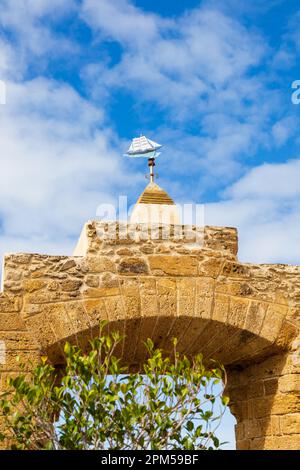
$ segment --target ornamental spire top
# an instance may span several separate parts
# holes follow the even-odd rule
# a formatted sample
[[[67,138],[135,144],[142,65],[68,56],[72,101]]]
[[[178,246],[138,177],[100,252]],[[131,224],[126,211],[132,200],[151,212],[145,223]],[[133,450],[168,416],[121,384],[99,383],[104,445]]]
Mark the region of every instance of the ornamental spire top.
[[[161,154],[157,151],[163,146],[151,140],[146,137],[141,135],[140,137],[133,139],[125,155],[125,156],[133,158],[142,158],[140,157],[148,158],[148,163],[150,175],[150,183],[154,182],[155,173],[154,175],[155,158]]]

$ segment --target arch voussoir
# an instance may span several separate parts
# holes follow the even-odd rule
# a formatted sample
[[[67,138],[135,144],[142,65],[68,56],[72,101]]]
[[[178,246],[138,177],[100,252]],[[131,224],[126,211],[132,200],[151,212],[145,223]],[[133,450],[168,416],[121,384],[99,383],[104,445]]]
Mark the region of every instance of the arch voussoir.
[[[125,231],[117,230],[115,239],[108,238],[109,224],[90,222],[85,226],[81,239],[82,251],[79,256],[70,257],[29,254],[8,255],[5,259],[3,279],[4,292],[0,294],[0,340],[6,349],[5,363],[0,359],[1,385],[4,389],[4,378],[19,371],[15,356],[19,353],[26,359],[31,356],[36,362],[42,354],[47,353],[55,365],[63,361],[62,347],[66,340],[78,342],[84,347],[98,330],[100,320],[108,321],[108,329],[116,329],[126,336],[116,352],[133,370],[138,370],[145,357],[143,342],[149,337],[168,354],[172,348],[172,337],[178,337],[178,350],[191,356],[202,352],[206,358],[216,358],[225,364],[228,372],[228,389],[232,402],[232,410],[238,421],[236,429],[237,445],[239,449],[278,448],[299,448],[299,383],[300,363],[299,356],[300,296],[299,291],[300,267],[279,265],[258,265],[241,263],[236,259],[237,247],[236,230],[231,228],[203,227],[202,245],[186,238],[178,239],[174,226],[165,240],[159,238],[146,240],[139,236],[118,238],[118,234]]]

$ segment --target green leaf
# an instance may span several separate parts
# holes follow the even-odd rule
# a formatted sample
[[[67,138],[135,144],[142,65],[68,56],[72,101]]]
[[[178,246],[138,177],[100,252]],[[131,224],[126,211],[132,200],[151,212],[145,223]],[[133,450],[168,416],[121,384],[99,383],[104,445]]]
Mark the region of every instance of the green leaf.
[[[186,423],[186,427],[189,432],[193,431],[194,427],[194,425],[193,421],[189,421]]]
[[[222,396],[221,400],[223,405],[226,406],[227,406],[230,400],[228,396]]]
[[[121,336],[117,333],[109,335],[100,333],[100,336],[89,341],[89,353],[85,352],[78,346],[68,343],[64,347],[66,367],[57,383],[56,371],[45,356],[38,366],[32,368],[31,376],[20,374],[9,381],[9,391],[1,395],[0,409],[15,437],[11,447],[22,450],[31,448],[34,444],[41,449],[125,449],[192,449],[205,448],[203,443],[207,440],[209,447],[218,448],[222,445],[215,436],[207,431],[217,425],[222,415],[218,416],[213,411],[214,404],[221,402],[224,407],[228,404],[227,398],[221,397],[214,393],[214,385],[225,377],[224,369],[218,363],[206,368],[202,361],[202,356],[198,355],[193,359],[184,356],[173,350],[169,357],[160,349],[154,349],[154,343],[150,338],[145,342],[148,353],[145,362],[140,364],[142,373],[128,373],[127,364],[120,366],[120,358],[109,353]],[[211,410],[207,410],[207,400],[209,400]]]

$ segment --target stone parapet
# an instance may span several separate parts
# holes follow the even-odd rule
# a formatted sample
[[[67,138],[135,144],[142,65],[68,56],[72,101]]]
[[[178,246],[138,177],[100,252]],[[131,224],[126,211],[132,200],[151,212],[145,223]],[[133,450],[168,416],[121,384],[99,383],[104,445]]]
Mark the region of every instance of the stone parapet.
[[[228,371],[228,390],[232,400],[232,410],[238,421],[236,431],[238,448],[297,448],[299,440],[299,420],[300,270],[299,266],[240,263],[237,258],[237,229],[224,227],[156,226],[147,227],[142,224],[120,224],[92,221],[85,225],[73,256],[53,256],[34,254],[9,254],[4,257],[3,290],[0,296],[0,387],[5,390],[7,377],[19,371],[18,355],[30,367],[38,361],[41,354],[47,354],[55,365],[63,365],[62,347],[65,341],[78,342],[85,348],[90,338],[97,333],[100,319],[108,321],[109,327],[120,331],[125,337],[117,353],[132,370],[138,370],[145,357],[144,340],[149,337],[167,353],[171,350],[171,338],[177,336],[179,351],[191,357],[200,352],[207,358],[215,358],[225,364]]]

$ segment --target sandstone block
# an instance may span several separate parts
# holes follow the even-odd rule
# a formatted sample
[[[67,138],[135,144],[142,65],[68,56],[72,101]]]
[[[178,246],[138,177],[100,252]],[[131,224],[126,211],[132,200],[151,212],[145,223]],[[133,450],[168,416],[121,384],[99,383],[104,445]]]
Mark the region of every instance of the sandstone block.
[[[72,259],[68,259],[70,260],[63,261],[60,266],[60,271],[66,271],[71,269],[77,266],[75,260]]]
[[[276,339],[279,333],[283,323],[285,317],[287,312],[287,307],[279,305],[270,304],[265,316],[265,317],[260,335],[272,342]]]
[[[21,370],[20,367],[22,364],[24,367],[24,371],[29,371],[33,369],[37,365],[40,360],[40,355],[39,351],[35,351],[31,350],[27,351],[19,350],[12,350],[6,352],[6,360],[4,364],[0,364],[0,373],[5,372],[17,372]]]
[[[0,330],[0,340],[5,342],[6,351],[25,350],[35,350],[39,347],[37,343],[33,336],[29,332],[23,331],[17,331],[1,332]]]
[[[88,267],[90,272],[115,272],[116,270],[116,264],[114,260],[110,257],[98,256],[91,256],[87,258]]]
[[[251,404],[254,416],[257,418],[265,417],[270,414],[275,415],[280,415],[292,413],[299,411],[300,403],[300,397],[292,394],[275,394],[277,395],[263,397],[263,398],[254,399]]]
[[[280,347],[284,349],[287,349],[292,342],[297,336],[299,334],[299,330],[296,326],[289,322],[285,320],[284,320],[280,328],[278,335],[276,339],[276,344]]]
[[[262,381],[256,381],[254,382],[249,382],[247,390],[247,398],[251,398],[260,397],[264,395],[264,385]]]
[[[239,423],[235,425],[235,433],[236,439],[237,441],[241,441],[243,440],[245,435],[244,432],[244,425],[243,423]]]
[[[298,434],[291,434],[293,435],[282,436],[278,436],[266,437],[264,441],[263,448],[269,450],[299,450],[300,446],[300,435]]]
[[[229,261],[226,261],[224,265],[222,270],[222,274],[227,276],[230,277],[238,277],[245,278],[249,277],[250,273],[249,267],[246,265],[241,263]]]
[[[158,300],[156,295],[153,295],[141,294],[141,316],[146,317],[150,317],[157,316],[159,313],[159,307]]]
[[[27,279],[29,280],[25,280],[23,284],[24,289],[28,292],[31,293],[35,291],[39,290],[45,287],[46,284],[45,281],[36,279]]]
[[[17,296],[9,296],[0,293],[0,314],[3,313],[17,312],[20,311],[21,305],[21,298]]]
[[[124,307],[124,303],[123,299],[121,295],[117,296],[108,297],[104,299],[107,315],[107,317],[110,322],[112,321],[116,321],[121,319],[125,319],[126,315],[126,312]]]
[[[240,450],[249,450],[250,448],[250,440],[244,439],[242,440],[237,440],[237,449]]]
[[[140,247],[140,251],[145,254],[153,254],[154,252],[154,246],[149,244],[146,244]]]
[[[278,385],[279,391],[285,393],[289,392],[300,393],[300,374],[288,374],[278,378]]]
[[[300,408],[298,413],[288,414],[280,417],[281,430],[283,434],[299,434],[300,437]]]
[[[252,301],[249,307],[246,317],[245,325],[245,329],[249,330],[255,334],[259,334],[260,330],[261,330],[264,318],[268,307],[268,303],[258,302]]]
[[[196,286],[196,279],[178,279],[177,284],[178,311],[176,314],[186,316],[193,316],[195,313]]]
[[[193,276],[197,275],[198,269],[198,264],[197,257],[193,256],[178,256],[154,255],[150,255],[148,259],[149,259],[150,269],[153,274],[162,273],[169,275],[182,276],[187,276],[185,275]]]
[[[230,302],[227,322],[232,326],[243,328],[243,327],[245,323],[248,309],[249,305],[249,301],[247,300],[231,297]]]
[[[119,287],[119,280],[118,276],[115,275],[110,273],[104,273],[100,275],[100,288],[114,288]]]
[[[79,290],[82,284],[82,282],[81,280],[71,279],[67,279],[69,280],[65,280],[60,283],[62,291],[70,292],[71,291],[75,291]]]
[[[95,288],[99,287],[100,280],[99,276],[95,275],[88,275],[86,278],[85,282],[88,287],[92,287]]]
[[[120,256],[133,256],[135,254],[133,250],[130,249],[125,247],[126,248],[121,248],[116,251],[116,253]]]
[[[85,313],[88,317],[92,326],[96,326],[100,324],[101,321],[105,321],[108,319],[105,304],[103,299],[89,299],[83,301],[83,307],[85,311]]]
[[[215,294],[215,297],[213,306],[212,319],[217,321],[226,323],[227,321],[229,309],[229,297],[221,294]]]
[[[130,258],[126,258],[122,259],[118,266],[118,272],[121,274],[144,274],[148,272],[148,267],[144,259],[140,258],[132,257],[128,257]]]
[[[83,298],[93,298],[102,297],[104,298],[110,296],[115,296],[120,294],[120,290],[119,287],[102,287],[98,288],[86,288],[83,292]]]
[[[205,276],[215,278],[219,275],[224,262],[223,258],[209,258],[199,263],[199,274]]]
[[[264,385],[265,395],[273,395],[277,392],[278,388],[278,378],[272,378],[274,379],[270,379],[263,381]]]

